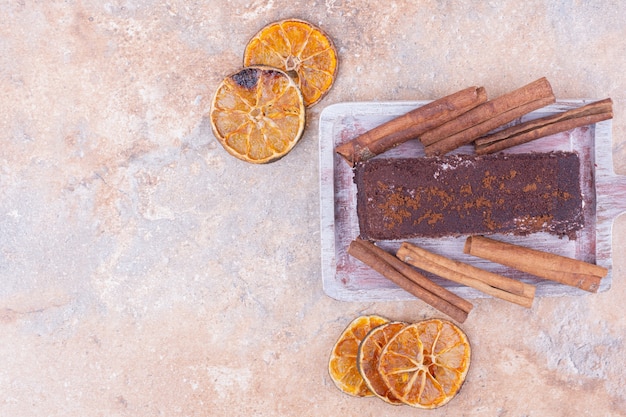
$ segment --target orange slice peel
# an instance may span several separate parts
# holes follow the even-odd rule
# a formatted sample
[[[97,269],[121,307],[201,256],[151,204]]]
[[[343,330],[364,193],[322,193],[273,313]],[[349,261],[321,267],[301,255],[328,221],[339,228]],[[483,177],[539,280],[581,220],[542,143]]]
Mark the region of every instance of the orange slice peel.
[[[445,405],[456,395],[463,383],[469,369],[471,350],[467,337],[460,328],[448,321],[439,319],[430,319],[404,327],[389,341],[380,354],[379,371],[385,383],[394,396],[406,404],[417,408],[432,409]]]
[[[297,19],[288,19],[272,23],[261,29],[247,44],[244,54],[244,66],[263,65],[279,68],[293,77],[302,92],[306,107],[310,107],[322,99],[332,86],[336,77],[338,66],[338,58],[336,49],[330,37],[319,28],[308,22]]]
[[[243,69],[226,77],[218,87],[213,99],[210,114],[210,119],[213,133],[224,148],[232,155],[246,162],[261,164],[272,162],[281,158],[292,150],[302,136],[305,125],[305,109],[302,94],[292,78],[279,69],[262,66],[251,66]]]
[[[358,350],[361,342],[372,329],[388,322],[388,320],[382,317],[374,315],[359,316],[349,324],[342,333],[333,347],[330,357],[329,364],[329,373],[331,378],[337,387],[342,391],[348,394],[359,397],[368,397],[374,395],[368,387],[358,370],[357,363]]]
[[[407,325],[407,323],[399,322],[390,322],[381,325],[371,330],[361,342],[358,350],[357,363],[358,370],[366,384],[373,394],[389,404],[398,405],[403,404],[391,391],[384,381],[378,369],[380,354],[391,338]]]

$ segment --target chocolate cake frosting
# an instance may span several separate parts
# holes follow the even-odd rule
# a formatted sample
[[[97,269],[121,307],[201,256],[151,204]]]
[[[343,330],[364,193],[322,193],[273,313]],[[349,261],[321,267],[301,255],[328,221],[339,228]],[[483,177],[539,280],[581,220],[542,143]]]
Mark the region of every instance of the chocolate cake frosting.
[[[489,234],[502,233],[523,235],[542,231],[572,238],[584,226],[582,197],[580,186],[580,162],[577,154],[570,152],[478,155],[455,155],[439,157],[384,159],[374,159],[356,166],[354,180],[357,186],[357,212],[361,237],[370,240],[398,240],[419,237],[436,237],[475,234]]]

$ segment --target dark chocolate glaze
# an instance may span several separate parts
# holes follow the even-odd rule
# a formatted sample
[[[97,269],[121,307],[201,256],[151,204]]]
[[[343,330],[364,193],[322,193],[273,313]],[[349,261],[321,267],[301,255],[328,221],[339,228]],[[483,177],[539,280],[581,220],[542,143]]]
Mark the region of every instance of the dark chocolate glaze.
[[[439,157],[400,159],[374,159],[356,166],[354,180],[357,186],[357,211],[361,237],[370,240],[398,240],[419,237],[434,237],[475,234],[505,233],[522,235],[542,231],[575,239],[575,234],[584,224],[580,186],[580,162],[577,154],[570,152],[552,152],[548,153],[477,155],[456,155]]]

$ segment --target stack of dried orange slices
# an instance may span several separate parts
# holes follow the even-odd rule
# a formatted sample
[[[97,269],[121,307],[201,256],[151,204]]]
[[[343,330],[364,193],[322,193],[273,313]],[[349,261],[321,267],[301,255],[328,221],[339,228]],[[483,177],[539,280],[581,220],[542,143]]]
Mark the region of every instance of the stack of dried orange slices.
[[[347,326],[334,346],[329,361],[329,371],[331,378],[337,387],[344,392],[357,397],[377,396],[388,403],[396,405],[404,404],[423,409],[432,409],[445,405],[457,394],[464,381],[469,368],[471,351],[470,344],[464,332],[453,323],[440,319],[430,319],[411,324],[388,320],[379,316],[372,315],[358,317]]]
[[[337,53],[332,41],[322,30],[307,22],[295,19],[289,19],[270,24],[257,33],[247,44],[244,55],[244,68],[226,77],[219,85],[212,102],[210,117],[213,133],[225,149],[234,156],[247,162],[261,164],[275,161],[286,155],[302,137],[305,124],[305,109],[318,102],[332,87],[338,67]]]

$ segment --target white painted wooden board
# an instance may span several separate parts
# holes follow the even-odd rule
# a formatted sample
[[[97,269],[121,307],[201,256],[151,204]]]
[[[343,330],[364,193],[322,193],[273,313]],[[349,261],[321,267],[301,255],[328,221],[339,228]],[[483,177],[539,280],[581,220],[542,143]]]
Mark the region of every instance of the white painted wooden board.
[[[355,102],[334,104],[321,112],[319,130],[322,283],[325,293],[335,299],[345,301],[365,301],[410,300],[414,297],[346,253],[349,243],[359,235],[358,221],[356,213],[356,188],[351,167],[334,152],[335,147],[374,127],[425,104],[429,101],[409,102]],[[489,237],[598,264],[607,268],[610,272],[602,281],[599,292],[609,290],[612,280],[612,228],[615,218],[626,210],[626,176],[617,176],[613,170],[611,124],[610,120],[594,125],[573,129],[506,150],[510,153],[562,151],[576,151],[581,159],[581,186],[584,197],[585,226],[573,240],[542,233],[520,236],[497,234]],[[536,285],[536,296],[580,295],[589,293],[572,287],[540,279],[507,267],[464,254],[462,249],[467,236],[443,238],[416,238],[408,241],[439,254]],[[511,123],[514,124],[578,107],[596,100],[560,100],[554,104],[531,113]],[[377,157],[424,157],[423,147],[417,140],[412,140]],[[465,298],[486,297],[482,292],[426,274],[444,287]],[[380,241],[378,245],[394,254],[401,241]],[[455,153],[473,153],[473,145],[459,148]]]

